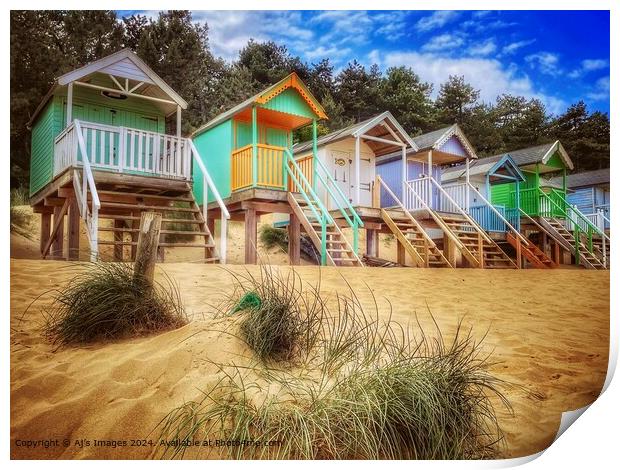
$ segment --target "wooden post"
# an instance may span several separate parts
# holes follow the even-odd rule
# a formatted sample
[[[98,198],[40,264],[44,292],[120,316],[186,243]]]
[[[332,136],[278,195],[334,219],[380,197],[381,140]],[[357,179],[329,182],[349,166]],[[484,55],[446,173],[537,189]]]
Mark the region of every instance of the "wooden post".
[[[181,106],[177,105],[176,118],[176,135],[179,139],[181,136],[182,125],[181,116]]]
[[[213,243],[215,244],[215,218],[209,218],[206,223],[206,227],[209,232],[210,232],[213,239]],[[205,258],[213,258],[215,255],[215,246],[212,248],[205,248]]]
[[[73,82],[70,82],[67,87],[66,113],[66,127],[67,127],[71,124],[72,120],[72,116],[73,94]]]
[[[381,191],[381,184],[379,178],[381,178],[377,175],[373,183],[372,200],[372,207],[375,208],[380,208],[381,206],[381,197],[380,199]]]
[[[366,254],[371,257],[378,257],[378,231],[373,229],[366,229]]]
[[[560,244],[556,241],[554,244],[554,262],[558,265],[562,264],[561,263],[560,250]]]
[[[58,259],[62,258],[64,249],[64,218],[65,212],[61,206],[54,206],[54,226],[58,225],[57,229],[56,234],[52,243],[51,251],[51,255],[52,259]]]
[[[256,264],[257,258],[256,248],[257,246],[257,226],[256,211],[253,207],[245,210],[245,264]]]
[[[484,268],[484,255],[483,240],[482,236],[480,232],[478,232],[478,247],[479,251],[478,255],[479,257],[478,261],[479,261],[480,268]]]
[[[456,246],[453,240],[445,233],[443,236],[443,253],[445,257],[452,266],[455,267],[457,266],[457,251]]]
[[[70,203],[68,221],[68,247],[67,260],[79,260],[79,239],[80,217],[78,204],[77,200],[73,197]]]
[[[288,249],[289,261],[290,265],[300,265],[300,249],[301,229],[300,222],[296,214],[292,213],[291,212],[288,230]]]
[[[119,230],[120,231],[114,231],[114,243],[115,241],[114,250],[114,261],[123,261],[123,247],[122,243],[123,239],[123,232]],[[114,229],[120,229],[124,227],[124,222],[121,220],[114,220]]]
[[[49,240],[51,227],[52,215],[50,212],[41,213],[41,219],[40,242],[40,251],[43,255],[43,251]]]
[[[157,256],[162,219],[162,215],[154,212],[143,212],[140,221],[140,229],[135,262],[134,267],[134,278],[141,277],[152,283],[154,278],[154,270]]]
[[[406,253],[405,248],[397,239],[397,262],[403,266],[406,266]]]
[[[355,166],[354,177],[355,175],[354,197],[354,204],[359,206],[360,202],[360,142],[360,137],[358,136],[355,140],[355,153],[354,158]]]
[[[522,267],[523,262],[522,253],[522,243],[523,243],[518,237],[514,237],[516,238],[516,262],[517,268],[521,269],[523,266]]]

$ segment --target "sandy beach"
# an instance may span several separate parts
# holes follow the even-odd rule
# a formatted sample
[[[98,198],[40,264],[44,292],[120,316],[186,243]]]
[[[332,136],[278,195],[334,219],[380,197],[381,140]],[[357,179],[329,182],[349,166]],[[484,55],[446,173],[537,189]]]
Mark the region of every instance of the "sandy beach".
[[[191,322],[182,328],[157,335],[102,344],[56,349],[41,336],[41,306],[50,300],[47,293],[27,310],[33,299],[51,289],[63,286],[74,274],[76,263],[11,259],[11,457],[20,459],[59,458],[147,458],[153,455],[153,448],[136,446],[117,448],[94,446],[80,447],[73,444],[76,439],[124,440],[154,438],[153,429],[169,411],[187,401],[199,399],[203,390],[217,378],[217,370],[211,362],[246,361],[252,354],[241,341],[221,332],[232,326],[226,321],[213,319],[215,303],[231,290],[231,273],[245,271],[245,266],[221,266],[169,262],[159,267],[177,281]],[[514,410],[512,414],[497,402],[500,424],[506,436],[503,457],[521,457],[546,448],[556,435],[562,412],[582,407],[596,400],[606,376],[609,335],[609,272],[558,269],[550,271],[431,270],[399,268],[320,268],[304,265],[296,270],[307,282],[316,283],[320,272],[322,291],[329,297],[346,289],[345,277],[364,304],[372,305],[372,293],[377,297],[381,314],[387,316],[392,304],[393,318],[403,324],[411,324],[417,315],[424,327],[432,331],[431,312],[444,333],[452,333],[461,317],[480,340],[486,332],[483,350],[492,353],[494,375],[516,385],[505,390]],[[58,438],[59,446],[27,448],[22,441]],[[73,442],[69,447],[62,446],[64,438]],[[252,266],[248,269],[256,274],[259,268]]]

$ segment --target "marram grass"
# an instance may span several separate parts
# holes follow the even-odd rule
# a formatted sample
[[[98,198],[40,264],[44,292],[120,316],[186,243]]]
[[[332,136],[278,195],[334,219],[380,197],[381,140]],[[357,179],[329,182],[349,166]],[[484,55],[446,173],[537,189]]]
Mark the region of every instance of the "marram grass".
[[[45,335],[55,344],[85,343],[141,335],[179,327],[188,322],[179,295],[178,287],[167,277],[163,284],[156,282],[152,285],[143,278],[134,274],[132,265],[120,263],[98,263],[89,265],[84,272],[77,275],[67,286],[55,293],[53,302],[44,311],[46,320],[43,330]]]
[[[263,343],[253,344],[265,331],[265,324],[276,324],[274,331],[288,331],[272,319],[252,319],[240,334],[252,347],[259,360],[253,365],[218,364],[220,372],[217,383],[203,391],[203,399],[186,403],[170,412],[158,426],[160,439],[176,441],[216,439],[252,443],[219,448],[213,456],[241,459],[480,459],[496,457],[503,438],[491,400],[493,394],[510,410],[502,391],[505,384],[490,373],[488,357],[481,354],[482,345],[459,324],[452,340],[446,340],[437,326],[434,337],[428,336],[418,322],[415,336],[411,329],[379,316],[377,306],[372,314],[368,313],[354,294],[337,298],[335,311],[330,312],[317,287],[305,290],[297,274],[281,275],[264,266],[259,277],[246,276],[240,283],[261,295],[261,309],[267,299],[288,299],[261,312],[263,316],[282,314],[296,325],[302,324],[285,351],[304,351],[295,364],[272,357],[268,365],[261,355]],[[162,458],[183,458],[187,447],[163,447]],[[192,448],[192,457],[204,455],[210,448]],[[251,318],[262,310],[255,308],[238,313]]]

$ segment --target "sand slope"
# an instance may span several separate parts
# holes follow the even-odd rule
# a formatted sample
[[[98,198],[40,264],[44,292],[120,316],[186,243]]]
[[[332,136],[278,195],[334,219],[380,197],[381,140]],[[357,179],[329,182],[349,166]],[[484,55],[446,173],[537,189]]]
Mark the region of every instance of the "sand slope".
[[[13,458],[146,458],[153,452],[150,448],[59,447],[30,449],[16,446],[16,439],[144,439],[171,409],[195,398],[217,378],[217,370],[209,361],[242,362],[252,355],[239,340],[220,331],[234,329],[228,321],[213,320],[213,305],[230,287],[230,273],[217,266],[190,264],[167,264],[162,267],[177,280],[192,322],[181,329],[154,336],[54,351],[37,330],[42,318],[37,306],[23,312],[36,296],[69,280],[75,265],[57,261],[11,260],[11,454]],[[366,303],[372,300],[366,284],[370,285],[384,314],[389,310],[385,297],[393,304],[394,318],[405,324],[413,321],[415,312],[431,332],[430,309],[444,332],[452,331],[460,317],[465,317],[465,325],[472,325],[478,339],[488,330],[485,347],[499,363],[492,368],[499,377],[519,385],[507,391],[514,408],[514,416],[500,409],[501,425],[506,434],[505,457],[523,456],[542,450],[551,442],[558,428],[561,412],[589,404],[597,397],[606,375],[609,334],[609,272],[566,270],[541,271],[437,270],[363,268],[321,269],[322,290],[329,294],[346,289],[343,275]],[[299,267],[298,271],[305,280],[316,281],[319,271],[316,267]],[[246,269],[240,265],[228,267],[237,272]]]

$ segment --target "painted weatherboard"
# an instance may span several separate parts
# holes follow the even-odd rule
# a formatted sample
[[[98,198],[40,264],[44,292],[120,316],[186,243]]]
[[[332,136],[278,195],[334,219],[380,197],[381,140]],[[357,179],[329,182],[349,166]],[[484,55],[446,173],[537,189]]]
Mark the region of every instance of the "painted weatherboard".
[[[261,106],[266,109],[310,118],[316,118],[315,114],[305,101],[294,88],[289,88],[284,91]]]
[[[30,195],[34,194],[41,189],[53,179],[53,167],[54,139],[60,133],[63,128],[62,111],[62,105],[61,98],[55,96],[46,106],[43,111],[38,117],[32,128],[31,141],[30,182]]]
[[[231,192],[231,153],[233,150],[233,120],[227,120],[212,128],[194,137],[193,141],[198,152],[218,191],[222,198],[226,198],[230,196]],[[195,196],[198,201],[202,201],[204,191],[202,177],[198,169],[194,165],[192,174],[194,180],[193,191]],[[209,203],[214,200],[213,195],[209,193]]]
[[[267,125],[262,123],[258,123],[258,143],[283,147],[288,147],[289,139],[289,134],[286,130]],[[251,122],[237,121],[235,120],[233,125],[234,127],[234,149],[238,149],[247,145],[252,144],[252,126]]]
[[[402,159],[397,159],[386,162],[382,162],[376,166],[376,172],[383,180],[393,193],[400,199],[402,196],[402,186],[403,182],[402,169]],[[409,161],[407,165],[407,176],[408,180],[412,180],[417,179],[426,174],[428,165],[421,162]],[[388,207],[396,205],[396,203],[383,186],[381,192],[381,207]],[[441,169],[438,165],[433,165],[432,172],[432,176],[436,181],[440,181],[441,175]],[[435,187],[434,192],[436,197],[438,197],[438,191]]]
[[[467,158],[468,154],[458,138],[453,135],[438,149],[439,151],[455,155],[462,156],[463,158]]]
[[[126,127],[162,133],[165,133],[165,117],[154,104],[148,101],[131,97],[125,100],[117,100],[102,96],[98,91],[75,86],[74,91],[72,111],[72,118],[95,123],[121,127]],[[54,140],[65,128],[66,118],[66,97],[60,95],[52,97],[33,125],[31,141],[31,155],[30,194],[32,195],[53,180]],[[87,136],[86,147],[90,148],[90,136]]]

